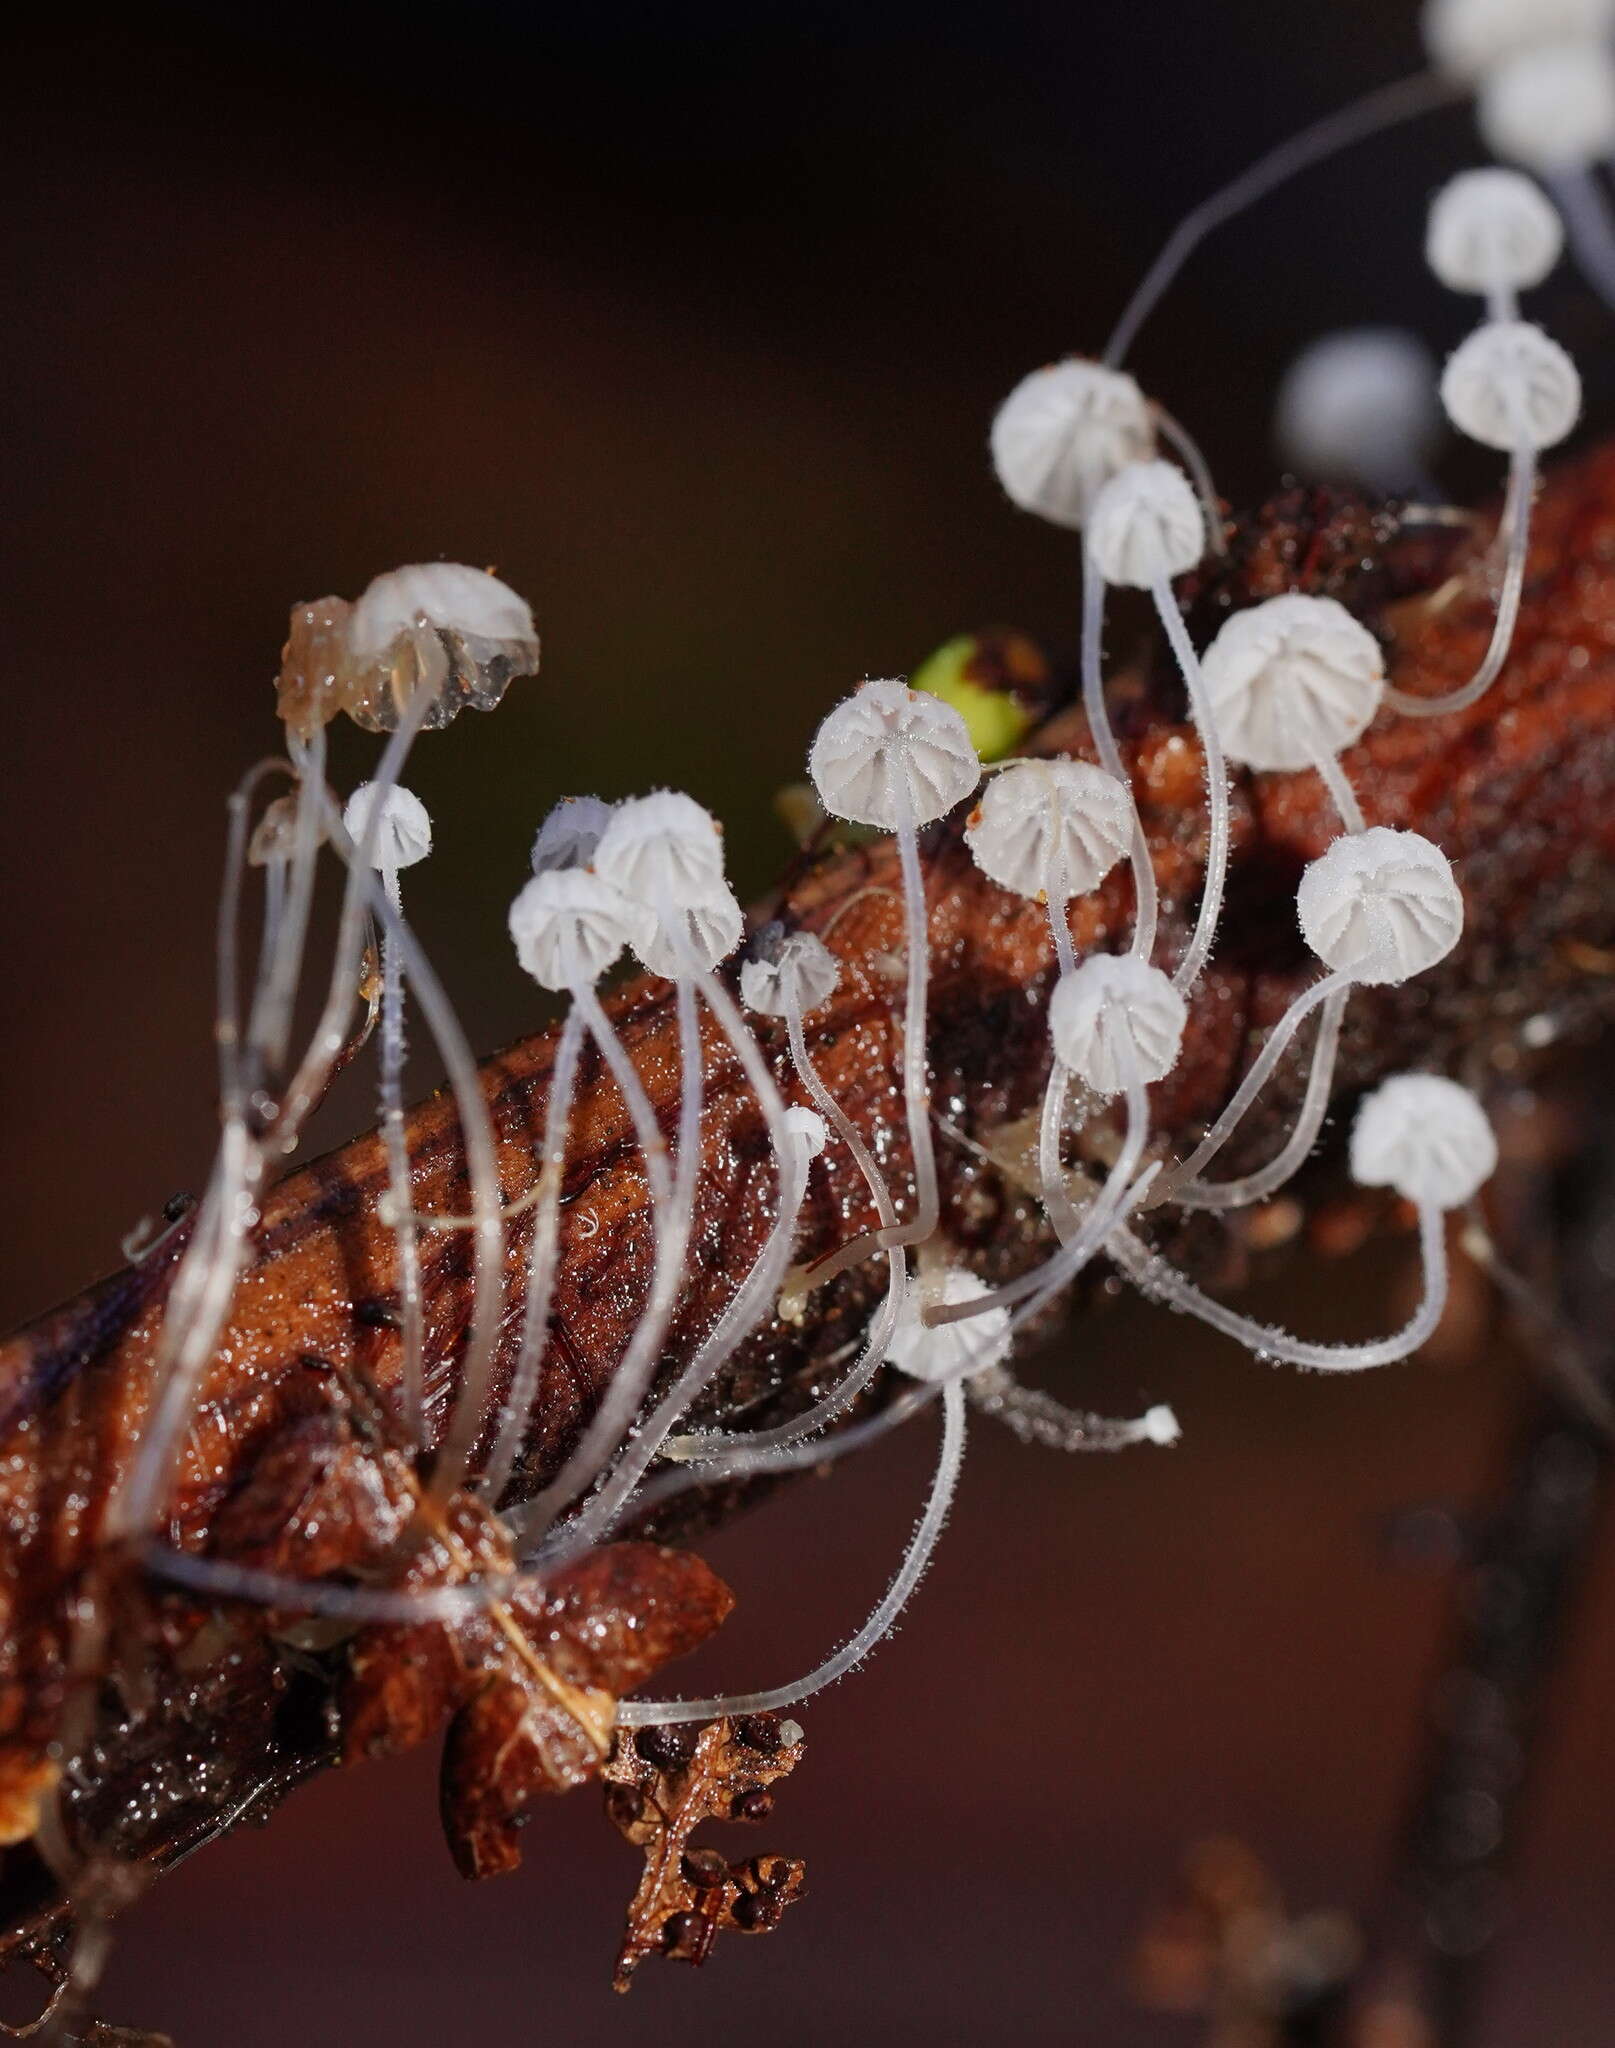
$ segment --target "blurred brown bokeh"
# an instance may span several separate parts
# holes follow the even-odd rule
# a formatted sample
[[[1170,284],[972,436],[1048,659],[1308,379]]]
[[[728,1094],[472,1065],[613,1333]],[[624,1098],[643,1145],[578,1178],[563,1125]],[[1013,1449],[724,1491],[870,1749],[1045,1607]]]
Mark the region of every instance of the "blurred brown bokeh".
[[[559,794],[685,784],[723,814],[742,891],[762,888],[785,848],[769,806],[826,706],[859,675],[907,670],[957,628],[1006,620],[1068,645],[1074,581],[1069,543],[1002,505],[983,460],[990,408],[1025,367],[1098,339],[1176,212],[1289,126],[1418,61],[1402,0],[1317,15],[1286,0],[934,9],[905,5],[518,10],[470,1],[406,25],[385,11],[149,9],[140,28],[79,16],[13,46],[4,150],[10,316],[0,340],[7,518],[0,1070],[0,1318],[21,1318],[117,1262],[119,1235],[205,1169],[211,917],[226,788],[272,738],[269,684],[289,604],[433,554],[493,565],[535,603],[546,645],[542,678],[419,753],[439,846],[411,904],[481,1046],[528,1031],[540,1015],[508,956],[502,919],[536,821]],[[1173,2043],[1194,2026],[1138,2012],[1124,1982],[1130,1940],[1193,1839],[1232,1832],[1260,1848],[1298,1908],[1369,1905],[1384,1869],[1446,1606],[1443,1582],[1387,1563],[1379,1524],[1402,1504],[1473,1499],[1497,1455],[1519,1367],[1421,1364],[1343,1385],[1278,1375],[1164,1317],[1124,1305],[1049,1360],[1050,1383],[1099,1408],[1170,1398],[1187,1427],[1181,1450],[1065,1464],[979,1430],[944,1551],[896,1642],[808,1716],[809,1752],[766,1837],[809,1860],[811,1897],[769,1943],[731,1943],[706,1973],[647,1972],[626,2004],[605,1988],[631,1861],[584,1794],[542,1816],[520,1879],[466,1889],[437,1841],[429,1760],[352,1772],[178,1873],[130,1920],[109,1981],[113,2015],[244,2048],[298,2041],[686,2040]],[[1269,391],[1296,345],[1348,319],[1405,320],[1445,343],[1463,319],[1419,275],[1422,194],[1474,147],[1455,116],[1309,181],[1200,261],[1144,343],[1145,377],[1198,431],[1235,497],[1266,487]],[[1594,2045],[1615,2035],[1608,1721],[1614,1588],[1601,1568],[1566,1683],[1488,2041]],[[702,1670],[765,1680],[811,1664],[873,1601],[922,1492],[928,1446],[916,1438],[789,1497],[713,1546],[746,1605]],[[1284,1308],[1320,1330],[1383,1325],[1403,1276],[1391,1253],[1294,1286]],[[362,1085],[326,1112],[326,1138],[367,1118]],[[1566,284],[1548,317],[1573,334],[1591,318]]]

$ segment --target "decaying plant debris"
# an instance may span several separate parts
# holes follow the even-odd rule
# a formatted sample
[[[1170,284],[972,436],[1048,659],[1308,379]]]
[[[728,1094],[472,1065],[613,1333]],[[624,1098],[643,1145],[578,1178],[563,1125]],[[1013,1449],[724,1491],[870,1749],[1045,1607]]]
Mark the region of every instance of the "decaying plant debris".
[[[336,1627],[165,1587],[100,1544],[100,1513],[148,1409],[154,1336],[188,1224],[183,1216],[143,1257],[0,1348],[0,1596],[6,1605],[0,1698],[0,1950],[48,1958],[70,1915],[34,1839],[69,1687],[69,1615],[86,1594],[117,1604],[92,1745],[64,1764],[62,1818],[80,1854],[155,1874],[330,1765],[426,1739],[448,1724],[443,1806],[452,1852],[467,1876],[511,1868],[529,1800],[606,1772],[615,1822],[648,1854],[619,1975],[653,1949],[699,1961],[718,1926],[770,1926],[802,1878],[784,1857],[718,1866],[685,1844],[714,1799],[761,1791],[797,1759],[790,1742],[766,1765],[743,1731],[705,1730],[687,1762],[610,1742],[610,1703],[719,1625],[729,1596],[694,1556],[646,1542],[612,1545],[545,1587],[466,1621]],[[1485,702],[1449,718],[1379,722],[1347,762],[1370,822],[1419,827],[1452,855],[1465,884],[1467,927],[1460,949],[1415,987],[1364,991],[1352,1007],[1335,1089],[1344,1098],[1396,1067],[1471,1064],[1530,1016],[1551,1011],[1565,1034],[1608,1013],[1615,945],[1615,451],[1604,450],[1555,478],[1535,520],[1526,608],[1505,679]],[[165,1536],[184,1551],[354,1584],[443,1584],[499,1574],[510,1561],[493,1518],[466,1495],[404,1559],[390,1547],[418,1505],[417,1473],[390,1427],[399,1367],[393,1240],[379,1213],[387,1166],[373,1134],[291,1176],[272,1194],[182,1461]],[[996,1278],[1040,1256],[1043,1224],[1019,1168],[1049,1059],[1041,1011],[1053,965],[1043,912],[988,883],[963,850],[957,816],[924,835],[933,971],[930,1058],[943,1133],[944,1228],[959,1257]],[[1347,501],[1297,492],[1233,532],[1230,551],[1193,594],[1197,639],[1229,606],[1295,587],[1338,595],[1386,637],[1402,689],[1439,691],[1470,670],[1490,628],[1485,529],[1418,527]],[[585,1060],[574,1114],[552,1349],[507,1499],[527,1498],[555,1473],[599,1397],[646,1287],[652,1247],[641,1155],[609,1078]],[[1313,776],[1240,779],[1229,900],[1216,960],[1195,1000],[1183,1062],[1155,1095],[1155,1126],[1176,1141],[1224,1102],[1256,1034],[1280,1015],[1310,972],[1293,926],[1294,879],[1336,828]],[[811,1035],[833,1092],[900,1177],[905,1155],[891,956],[900,942],[889,845],[805,853],[764,909],[789,925],[835,934],[843,982]],[[689,1286],[662,1365],[669,1377],[698,1344],[764,1229],[771,1161],[756,1104],[715,1034],[705,1048],[705,1142]],[[1159,876],[1168,941],[1193,919],[1203,828],[1199,747],[1165,668],[1135,671],[1115,710]],[[778,1421],[805,1406],[870,1307],[869,1280],[854,1273],[811,1301],[797,1324],[770,1323],[725,1369],[697,1412],[733,1426]],[[553,1045],[540,1035],[485,1063],[507,1201],[530,1189]],[[422,1244],[430,1426],[442,1434],[468,1305],[468,1246],[452,1231]],[[667,985],[643,976],[619,989],[610,1006],[665,1125],[677,1115],[677,1057]],[[419,1206],[458,1213],[466,1193],[453,1105],[434,1097],[409,1125]],[[799,1248],[810,1259],[874,1222],[864,1185],[833,1149],[814,1178]],[[1222,1284],[1239,1278],[1250,1243],[1203,1219],[1174,1237],[1172,1254]],[[1077,949],[1104,947],[1128,923],[1131,883],[1122,871],[1078,908]],[[1284,1074],[1229,1156],[1264,1157],[1299,1093],[1298,1072]],[[741,1502],[741,1489],[708,1488],[640,1534],[678,1540]],[[508,1241],[503,1369],[515,1351],[527,1223]],[[1085,753],[1082,713],[1056,704],[1029,746]],[[1111,1126],[1101,1116],[1081,1138],[1087,1163],[1104,1160]],[[1332,1194],[1327,1158],[1303,1188]]]

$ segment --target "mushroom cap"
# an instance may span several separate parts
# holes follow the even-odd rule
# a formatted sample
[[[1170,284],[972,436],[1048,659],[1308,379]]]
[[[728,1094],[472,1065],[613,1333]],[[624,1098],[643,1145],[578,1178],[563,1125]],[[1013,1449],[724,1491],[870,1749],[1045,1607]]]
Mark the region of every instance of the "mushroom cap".
[[[432,825],[426,807],[412,791],[394,783],[385,790],[371,850],[371,865],[381,871],[397,871],[425,859],[432,849]],[[378,789],[372,781],[357,785],[344,806],[343,824],[357,854],[363,852]]]
[[[802,930],[785,935],[776,925],[753,943],[752,954],[740,969],[740,992],[746,1006],[762,1015],[781,1016],[793,1011],[802,1017],[819,1008],[832,997],[839,980],[839,967],[833,954],[816,935]]]
[[[1177,1062],[1187,1015],[1185,1002],[1165,973],[1133,955],[1094,955],[1060,978],[1050,1000],[1049,1027],[1056,1056],[1098,1094],[1107,1098],[1122,1093],[1127,1086],[1129,1065],[1144,1084],[1164,1078]],[[1131,1062],[1124,1057],[1124,1048],[1131,1049]]]
[[[596,871],[633,902],[651,909],[694,907],[717,891],[726,893],[721,829],[713,816],[684,792],[662,790],[617,804],[595,847],[593,861]]]
[[[618,891],[585,868],[550,868],[527,882],[512,903],[507,922],[521,967],[541,986],[556,991],[595,983],[615,961],[628,941],[633,911]]]
[[[1108,584],[1144,589],[1188,572],[1200,561],[1207,543],[1203,510],[1186,475],[1169,462],[1154,460],[1134,463],[1117,473],[1096,495],[1087,524],[1087,545],[1100,574]]]
[[[556,803],[543,821],[532,845],[531,864],[535,874],[558,868],[589,866],[613,813],[613,806],[595,796],[567,797]]]
[[[1427,48],[1438,67],[1457,78],[1476,83],[1517,53],[1548,42],[1595,42],[1615,34],[1615,0],[1426,0],[1421,23]]]
[[[920,1320],[928,1302],[923,1285],[911,1285],[894,1327],[887,1353],[887,1362],[914,1379],[932,1384],[963,1375],[967,1377],[1002,1365],[1011,1353],[1012,1341],[1009,1311],[1001,1306],[984,1310],[980,1315],[931,1327]],[[980,1300],[991,1290],[972,1271],[955,1267],[944,1272],[940,1293],[941,1305],[949,1306]]]
[[[980,779],[980,763],[960,713],[936,697],[911,691],[900,679],[869,680],[828,714],[819,729],[809,753],[809,772],[827,813],[890,832],[906,824],[917,827],[936,821],[971,793]]]
[[[1375,638],[1334,599],[1295,593],[1275,597],[1229,617],[1202,656],[1202,676],[1227,759],[1259,771],[1296,771],[1312,766],[1319,757],[1337,755],[1361,737],[1378,710],[1385,683],[1384,659]]]
[[[341,696],[330,708],[346,708],[355,721],[371,730],[392,730],[401,706],[418,688],[431,692],[434,700],[423,722],[428,729],[445,725],[467,704],[484,711],[497,705],[512,677],[533,673],[538,667],[539,643],[530,608],[513,590],[489,573],[460,564],[439,562],[407,566],[376,577],[346,614],[344,629],[344,675]]]
[[[1477,108],[1478,127],[1488,146],[1499,156],[1545,174],[1586,169],[1615,151],[1615,59],[1601,42],[1568,40],[1520,51],[1487,74],[1480,87]]]
[[[1454,291],[1485,295],[1495,288],[1525,290],[1540,284],[1554,268],[1563,250],[1564,230],[1557,209],[1535,183],[1521,173],[1500,166],[1462,172],[1441,189],[1430,207],[1426,236],[1426,260],[1439,281]]]
[[[793,1106],[785,1110],[783,1121],[786,1131],[803,1145],[810,1159],[820,1157],[828,1141],[828,1126],[817,1112],[804,1106]]]
[[[1027,760],[988,777],[983,794],[966,827],[965,836],[978,867],[1003,888],[1025,897],[1060,902],[1094,890],[1130,847],[1134,815],[1131,793],[1116,777],[1084,761]]]
[[[1016,386],[995,415],[990,434],[991,459],[1000,484],[1014,504],[1073,530],[1084,525],[1098,491],[1121,469],[1155,453],[1155,427],[1148,404],[1132,376],[1085,358],[1073,357],[1030,373]]]
[[[1490,1177],[1497,1163],[1498,1149],[1492,1126],[1475,1095],[1457,1083],[1437,1075],[1415,1073],[1392,1077],[1365,1099],[1357,1113],[1350,1140],[1350,1172],[1360,1186],[1388,1186],[1413,1203],[1449,1211],[1468,1201]]]
[[[1417,833],[1384,826],[1341,836],[1304,871],[1297,894],[1298,921],[1309,946],[1332,969],[1364,984],[1387,985],[1402,983],[1441,961],[1455,946],[1463,930],[1464,903],[1448,858],[1437,846]]]
[[[1563,348],[1535,325],[1521,321],[1489,321],[1474,330],[1450,357],[1440,382],[1442,402],[1455,427],[1483,445],[1508,453],[1521,444],[1540,451],[1561,442],[1576,424],[1581,409],[1581,384],[1575,365]]]
[[[674,981],[692,971],[710,972],[738,946],[744,930],[744,915],[727,883],[720,881],[700,896],[684,897],[667,917],[636,905],[630,927],[630,943],[636,956],[649,971]]]
[[[1275,409],[1275,438],[1284,461],[1311,477],[1360,482],[1378,490],[1406,487],[1419,473],[1440,424],[1435,360],[1421,338],[1398,328],[1363,326],[1325,335],[1300,352],[1284,373]]]

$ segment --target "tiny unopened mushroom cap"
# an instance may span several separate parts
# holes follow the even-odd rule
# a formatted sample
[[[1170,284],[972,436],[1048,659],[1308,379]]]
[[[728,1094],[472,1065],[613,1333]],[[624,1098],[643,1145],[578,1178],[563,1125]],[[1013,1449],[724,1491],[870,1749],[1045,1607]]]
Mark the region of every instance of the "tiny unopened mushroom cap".
[[[1145,589],[1188,572],[1200,561],[1207,543],[1203,510],[1185,474],[1165,461],[1137,462],[1120,471],[1097,495],[1087,525],[1088,546],[1101,577],[1109,584]]]
[[[1202,656],[1202,673],[1217,729],[1229,760],[1260,771],[1297,771],[1343,751],[1361,737],[1378,710],[1385,683],[1384,659],[1375,637],[1334,599],[1292,592],[1231,615]]]
[[[1558,443],[1573,429],[1581,409],[1581,384],[1574,364],[1563,348],[1534,324],[1518,321],[1487,322],[1470,334],[1449,359],[1441,380],[1441,400],[1455,427],[1483,445],[1507,452],[1521,445],[1540,451]]]
[[[663,790],[617,804],[594,849],[595,870],[633,901],[653,908],[691,906],[725,888],[722,832],[713,816],[684,792]]]
[[[628,941],[631,910],[618,891],[583,868],[556,868],[535,876],[525,884],[511,905],[507,923],[521,965],[541,986],[554,990],[592,984],[614,963]]]
[[[1425,255],[1432,271],[1445,286],[1459,292],[1485,294],[1494,289],[1525,290],[1542,283],[1557,262],[1563,247],[1563,227],[1556,209],[1534,181],[1514,170],[1492,167],[1460,173],[1438,192],[1429,212]]]
[[[1419,476],[1440,425],[1436,363],[1427,346],[1415,335],[1397,328],[1365,326],[1325,334],[1301,351],[1283,374],[1275,407],[1275,438],[1282,458],[1309,477],[1358,482],[1384,492],[1408,488]]]
[[[1429,840],[1415,833],[1384,826],[1341,837],[1305,869],[1297,894],[1298,918],[1308,945],[1331,968],[1365,984],[1397,984],[1418,975],[1444,958],[1458,941],[1463,927],[1463,899],[1446,855]]]
[[[1598,42],[1615,33],[1615,0],[1426,0],[1421,21],[1427,48],[1439,67],[1458,79],[1477,82],[1518,53],[1549,42]]]
[[[1001,1306],[987,1309],[982,1314],[930,1327],[922,1322],[923,1309],[931,1304],[920,1285],[910,1287],[893,1329],[887,1355],[888,1362],[911,1377],[929,1384],[975,1374],[1002,1365],[1011,1353],[1012,1341],[1009,1310]],[[953,1306],[979,1300],[990,1291],[975,1274],[964,1268],[948,1268],[940,1287],[940,1305]]]
[[[1602,43],[1569,41],[1521,51],[1487,74],[1480,87],[1476,114],[1483,139],[1498,156],[1544,174],[1584,170],[1615,152],[1615,59]]]
[[[753,945],[751,955],[740,968],[740,988],[743,1002],[758,1014],[777,1016],[793,1012],[804,1016],[821,1007],[834,994],[840,976],[836,958],[815,934],[803,931],[786,934],[775,927]]]
[[[1493,1174],[1498,1155],[1495,1133],[1480,1103],[1469,1090],[1443,1077],[1427,1074],[1407,1074],[1391,1078],[1365,1099],[1357,1114],[1350,1141],[1350,1168],[1354,1181],[1363,1186],[1388,1186],[1414,1204],[1449,1210],[1465,1204]]]
[[[825,809],[835,816],[889,831],[932,823],[975,790],[981,766],[960,713],[937,698],[912,691],[900,679],[869,680],[825,717],[809,754],[809,771]]]
[[[1147,1410],[1141,1420],[1141,1430],[1148,1441],[1160,1446],[1174,1445],[1181,1439],[1182,1429],[1174,1410],[1169,1405],[1159,1404]]]
[[[809,1158],[816,1158],[823,1152],[828,1140],[828,1128],[822,1117],[816,1112],[803,1106],[792,1106],[785,1111],[783,1121],[785,1130],[803,1146]]]
[[[710,972],[734,950],[742,937],[745,920],[739,904],[726,883],[720,881],[698,896],[688,895],[664,915],[636,905],[630,929],[630,945],[646,969],[671,980],[692,972]]]
[[[488,572],[461,564],[438,562],[408,566],[376,576],[346,616],[346,706],[357,723],[378,731],[395,727],[401,706],[416,687],[431,690],[434,700],[423,721],[428,729],[446,724],[467,704],[485,710],[496,706],[512,678],[537,671],[540,647],[530,608],[513,590]]]
[[[1128,850],[1131,840],[1133,813],[1131,794],[1117,778],[1085,761],[1028,760],[991,775],[964,834],[977,864],[999,886],[1023,896],[1060,902],[1095,889]]]
[[[379,870],[399,870],[427,858],[433,843],[430,817],[422,801],[404,786],[393,784],[385,790],[371,850],[372,865]],[[343,825],[356,852],[363,852],[377,796],[376,784],[366,782],[355,788],[344,807]]]
[[[1050,1000],[1049,1027],[1056,1056],[1101,1097],[1121,1094],[1128,1084],[1129,1068],[1142,1083],[1158,1081],[1171,1071],[1178,1058],[1187,1015],[1185,1002],[1166,973],[1133,956],[1095,955],[1061,977]]]
[[[990,438],[993,466],[1004,491],[1019,506],[1073,530],[1084,525],[1098,491],[1125,465],[1150,458],[1155,448],[1155,428],[1148,404],[1132,376],[1085,358],[1071,358],[1032,372],[1017,385],[995,415]]]
[[[613,813],[613,806],[596,796],[563,797],[549,812],[535,837],[530,860],[535,875],[556,868],[589,866]]]

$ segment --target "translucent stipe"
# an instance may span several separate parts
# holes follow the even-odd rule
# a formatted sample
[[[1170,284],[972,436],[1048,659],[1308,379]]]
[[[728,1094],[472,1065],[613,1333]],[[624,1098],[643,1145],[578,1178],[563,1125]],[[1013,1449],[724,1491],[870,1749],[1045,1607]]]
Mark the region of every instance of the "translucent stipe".
[[[1432,73],[1420,73],[1369,94],[1301,131],[1264,155],[1231,182],[1194,208],[1176,227],[1133,294],[1109,340],[1102,361],[1115,368],[1124,361],[1142,327],[1183,266],[1205,237],[1305,170],[1360,141],[1460,98],[1463,88]]]
[[[1151,1207],[1176,1199],[1177,1190],[1196,1179],[1227,1142],[1272,1075],[1305,1017],[1337,992],[1349,992],[1351,981],[1347,974],[1337,973],[1322,977],[1300,993],[1272,1029],[1265,1044],[1230,1101],[1188,1158],[1164,1172],[1153,1193]]]
[[[1059,1238],[1064,1241],[1078,1228],[1079,1216],[1067,1190],[1062,1151],[1066,1108],[1072,1076],[1071,1070],[1056,1056],[1053,1060],[1041,1107],[1039,1133],[1039,1171],[1041,1199]]]
[[[577,1066],[586,1027],[586,1010],[574,1000],[565,1018],[551,1068],[545,1125],[539,1162],[538,1199],[528,1256],[524,1314],[520,1345],[480,1483],[487,1500],[497,1503],[506,1487],[536,1395],[547,1335],[559,1247],[559,1214],[570,1114]]]
[[[1521,446],[1512,453],[1500,535],[1505,549],[1504,573],[1491,640],[1479,668],[1466,684],[1439,696],[1419,696],[1388,685],[1385,700],[1403,715],[1430,718],[1464,710],[1484,696],[1501,673],[1510,652],[1520,610],[1529,549],[1530,526],[1539,460],[1533,448]]]
[[[1110,1246],[1113,1256],[1144,1293],[1175,1308],[1189,1312],[1261,1357],[1320,1371],[1358,1371],[1395,1363],[1425,1344],[1436,1329],[1445,1305],[1447,1284],[1444,1212],[1427,1204],[1419,1210],[1420,1241],[1424,1265],[1424,1292],[1418,1308],[1402,1330],[1388,1337],[1359,1344],[1321,1344],[1308,1342],[1240,1315],[1204,1294],[1124,1227],[1115,1233]]]
[[[322,836],[321,811],[325,788],[327,745],[325,725],[317,724],[303,740],[288,735],[288,748],[297,776],[296,810],[291,854],[288,860],[284,913],[280,921],[270,972],[255,992],[248,1032],[263,1078],[279,1078],[285,1068],[294,1005],[304,957],[318,853]],[[402,769],[402,749],[393,769],[394,777]]]
[[[388,1183],[393,1202],[393,1234],[398,1285],[402,1396],[405,1432],[412,1443],[424,1445],[424,1316],[418,1246],[403,1100],[405,979],[395,935],[389,930],[383,934],[380,1063],[380,1123],[387,1163]],[[395,910],[401,909],[397,871],[382,870],[382,883]]]
[[[1214,554],[1226,554],[1227,544],[1222,507],[1208,463],[1197,441],[1179,421],[1163,407],[1156,403],[1154,413],[1161,435],[1176,452],[1193,483],[1202,506],[1209,549]]]
[[[1045,1392],[1020,1385],[1008,1368],[999,1366],[974,1375],[967,1383],[970,1403],[983,1414],[1004,1424],[1021,1442],[1064,1452],[1111,1452],[1145,1443],[1170,1444],[1178,1441],[1179,1429],[1170,1409],[1157,1407],[1136,1418],[1112,1418],[1072,1409]]]
[[[955,1378],[942,1388],[943,1426],[941,1452],[926,1507],[895,1577],[863,1627],[832,1656],[797,1681],[764,1691],[692,1701],[628,1701],[619,1706],[616,1719],[621,1726],[641,1727],[709,1720],[721,1716],[771,1712],[792,1706],[839,1680],[865,1659],[889,1632],[928,1566],[948,1513],[963,1457],[966,1427],[966,1407],[963,1383]]]
[[[1546,179],[1566,224],[1572,254],[1585,281],[1611,310],[1615,310],[1615,216],[1595,169],[1563,171]]]
[[[1085,549],[1082,609],[1081,660],[1084,709],[1102,765],[1132,793],[1132,783],[1115,740],[1104,695],[1102,647],[1105,582]],[[1132,952],[1148,962],[1153,953],[1158,915],[1158,893],[1151,854],[1134,799],[1131,860],[1135,886],[1135,917]]]
[[[560,1472],[535,1498],[507,1518],[527,1546],[539,1540],[570,1501],[582,1494],[605,1468],[638,1411],[659,1362],[666,1333],[676,1309],[693,1221],[696,1180],[700,1163],[700,1121],[704,1076],[694,983],[683,976],[675,984],[681,1063],[680,1112],[675,1171],[671,1191],[649,1175],[656,1223],[656,1245],[650,1291],[627,1348],[592,1419]],[[596,1042],[621,1042],[591,990],[580,989],[579,998]]]
[[[1232,1181],[1211,1184],[1195,1179],[1174,1185],[1166,1197],[1189,1209],[1232,1210],[1268,1200],[1293,1177],[1312,1151],[1327,1111],[1333,1084],[1341,1025],[1351,990],[1344,986],[1335,988],[1324,1001],[1307,1087],[1294,1130],[1274,1158],[1264,1167]]]
[[[1183,677],[1203,753],[1208,805],[1208,840],[1201,903],[1190,943],[1173,976],[1174,986],[1183,994],[1191,993],[1200,979],[1213,945],[1222,905],[1230,842],[1228,777],[1216,724],[1207,696],[1200,666],[1169,583],[1161,579],[1151,591],[1155,606]]]
[[[1338,757],[1329,753],[1320,753],[1315,756],[1313,764],[1335,807],[1344,831],[1359,834],[1367,828],[1358,798]]]

